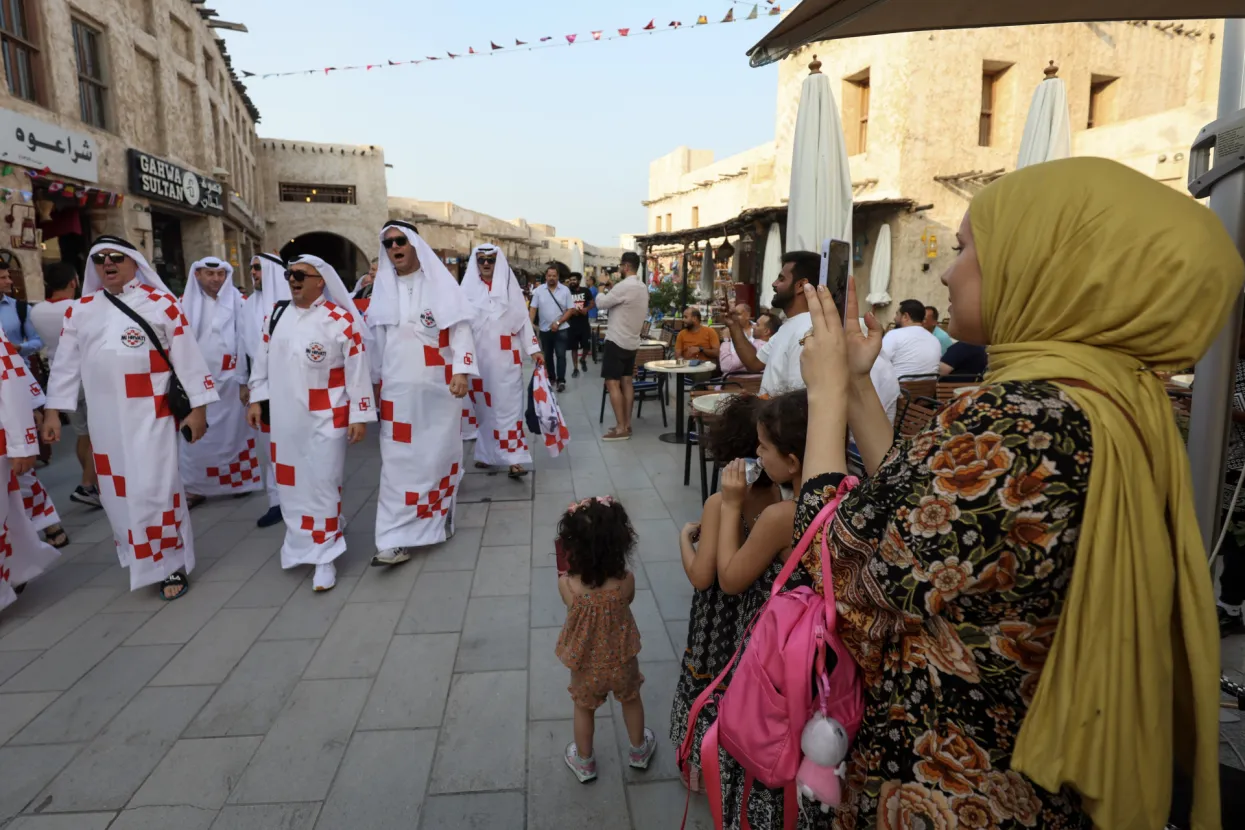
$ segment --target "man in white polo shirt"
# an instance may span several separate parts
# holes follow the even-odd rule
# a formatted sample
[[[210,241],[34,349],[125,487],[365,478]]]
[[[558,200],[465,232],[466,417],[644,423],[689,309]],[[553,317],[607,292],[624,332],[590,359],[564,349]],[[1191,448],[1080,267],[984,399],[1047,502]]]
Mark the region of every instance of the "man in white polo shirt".
[[[926,313],[925,305],[918,300],[911,299],[901,302],[895,318],[895,327],[884,336],[880,353],[889,360],[899,378],[916,376],[937,375],[942,355],[942,346],[938,339],[923,326]]]

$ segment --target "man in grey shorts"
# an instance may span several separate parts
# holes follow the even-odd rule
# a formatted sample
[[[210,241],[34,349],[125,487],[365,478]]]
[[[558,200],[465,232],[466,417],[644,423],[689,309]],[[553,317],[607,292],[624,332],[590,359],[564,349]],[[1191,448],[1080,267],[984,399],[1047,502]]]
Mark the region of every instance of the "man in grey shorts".
[[[31,307],[30,318],[41,341],[49,364],[54,361],[66,310],[74,303],[79,284],[77,274],[71,263],[61,262],[44,265],[45,289],[47,300]],[[81,387],[77,410],[66,415],[76,435],[76,454],[83,471],[81,482],[70,496],[72,501],[97,508],[101,507],[93,456],[87,423],[87,407]]]

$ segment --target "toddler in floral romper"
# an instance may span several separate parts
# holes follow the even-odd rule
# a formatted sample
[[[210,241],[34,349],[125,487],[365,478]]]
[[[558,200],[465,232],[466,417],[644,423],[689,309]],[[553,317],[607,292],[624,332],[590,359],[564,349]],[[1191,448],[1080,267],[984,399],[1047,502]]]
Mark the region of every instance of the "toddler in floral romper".
[[[574,706],[574,741],[566,747],[565,761],[581,783],[593,780],[597,775],[593,746],[596,711],[611,693],[620,704],[630,743],[629,766],[646,770],[657,745],[653,731],[645,727],[640,688],[644,678],[639,669],[640,636],[630,609],[635,593],[635,579],[628,567],[636,536],[622,505],[609,496],[585,499],[570,506],[559,523],[559,540],[566,562],[560,563],[559,592],[569,611],[556,647],[556,655],[571,672],[570,693]]]

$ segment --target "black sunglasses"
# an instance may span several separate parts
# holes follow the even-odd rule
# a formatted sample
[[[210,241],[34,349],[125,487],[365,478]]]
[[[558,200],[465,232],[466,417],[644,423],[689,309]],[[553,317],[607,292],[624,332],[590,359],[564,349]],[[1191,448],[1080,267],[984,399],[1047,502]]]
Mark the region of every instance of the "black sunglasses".
[[[284,274],[287,280],[293,282],[302,283],[307,278],[315,278],[320,275],[312,274],[307,272],[301,271],[286,270]]]
[[[101,253],[92,254],[91,258],[94,263],[98,265],[103,265],[106,261],[110,261],[114,264],[121,264],[129,257],[121,252]]]
[[[397,236],[383,239],[382,243],[385,249],[389,249],[395,246],[402,247],[408,245],[408,239],[404,236]]]
[[[258,263],[252,263],[249,270],[256,271],[262,271],[262,264]]]
[[[477,256],[476,262],[480,264],[495,264],[497,260],[496,256],[490,257]]]

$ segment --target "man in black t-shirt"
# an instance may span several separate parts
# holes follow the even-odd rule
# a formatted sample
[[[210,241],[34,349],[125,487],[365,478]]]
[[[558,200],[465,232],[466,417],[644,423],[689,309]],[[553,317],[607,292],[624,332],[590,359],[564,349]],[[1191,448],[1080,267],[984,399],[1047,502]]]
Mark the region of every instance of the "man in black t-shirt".
[[[578,377],[581,369],[587,371],[586,361],[592,349],[592,334],[588,313],[594,306],[591,290],[581,285],[583,276],[579,273],[571,273],[567,284],[571,292],[573,313],[568,322],[569,347],[573,369],[572,377]]]
[[[939,372],[945,379],[953,381],[977,381],[986,371],[989,363],[986,348],[959,341],[952,344],[943,355],[939,367]]]

